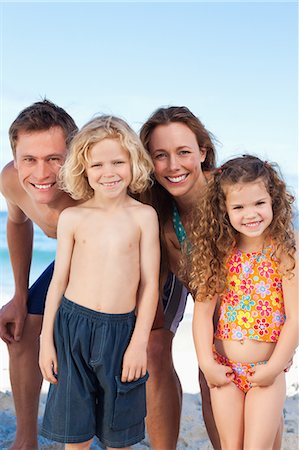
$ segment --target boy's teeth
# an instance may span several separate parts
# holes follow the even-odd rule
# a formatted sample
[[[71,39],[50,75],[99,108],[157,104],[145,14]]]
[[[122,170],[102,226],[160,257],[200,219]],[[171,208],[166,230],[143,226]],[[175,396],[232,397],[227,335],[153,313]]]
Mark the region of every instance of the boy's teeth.
[[[47,189],[51,187],[51,184],[43,185],[35,184],[34,186],[39,189],[44,190],[42,189]]]
[[[184,180],[186,177],[186,175],[180,175],[182,176],[172,177],[167,177],[169,181],[174,182],[172,183],[177,183]]]

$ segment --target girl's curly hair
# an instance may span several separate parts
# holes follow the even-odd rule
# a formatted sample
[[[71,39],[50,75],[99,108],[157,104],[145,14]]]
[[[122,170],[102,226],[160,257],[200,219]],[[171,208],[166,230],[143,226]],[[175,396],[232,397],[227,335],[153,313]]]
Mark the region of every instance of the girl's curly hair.
[[[225,187],[238,183],[250,183],[259,179],[263,181],[272,201],[273,219],[267,230],[267,236],[271,237],[275,245],[273,256],[280,262],[280,254],[287,255],[288,259],[287,267],[282,272],[289,277],[293,276],[292,272],[295,266],[295,244],[292,204],[295,198],[287,191],[285,183],[276,164],[265,162],[254,156],[248,155],[241,156],[230,160],[214,171],[208,182],[206,194],[193,212],[190,225],[190,233],[189,238],[191,246],[191,252],[185,257],[184,270],[188,272],[189,283],[191,292],[195,293],[197,301],[201,301],[207,298],[211,298],[217,293],[223,292],[226,283],[227,259],[232,249],[236,244],[237,232],[230,223],[226,208]]]

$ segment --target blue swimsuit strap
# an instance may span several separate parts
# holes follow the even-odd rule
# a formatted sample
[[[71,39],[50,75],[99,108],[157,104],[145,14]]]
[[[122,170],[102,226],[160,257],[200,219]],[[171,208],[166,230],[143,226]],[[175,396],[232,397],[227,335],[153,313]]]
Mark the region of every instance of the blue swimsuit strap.
[[[175,203],[173,203],[173,207],[172,220],[175,232],[181,247],[185,240],[187,240],[187,235],[183,225],[180,217],[179,212]]]

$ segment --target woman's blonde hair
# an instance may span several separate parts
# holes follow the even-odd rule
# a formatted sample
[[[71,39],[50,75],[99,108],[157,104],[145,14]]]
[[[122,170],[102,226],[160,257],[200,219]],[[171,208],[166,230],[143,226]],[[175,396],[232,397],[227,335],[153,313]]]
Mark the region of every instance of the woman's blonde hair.
[[[83,126],[79,132],[75,135],[70,144],[69,153],[65,162],[61,169],[59,176],[61,188],[72,196],[75,200],[86,200],[92,197],[94,193],[88,182],[86,175],[86,168],[90,160],[90,152],[93,146],[104,139],[115,139],[119,141],[121,146],[124,150],[128,151],[131,165],[132,175],[132,180],[128,188],[131,193],[140,193],[147,189],[151,183],[151,174],[153,171],[153,164],[150,157],[144,148],[138,136],[129,126],[125,121],[117,117],[105,115],[101,115],[96,117]]]
[[[226,207],[226,187],[238,183],[249,183],[258,180],[263,181],[272,201],[273,218],[267,230],[267,234],[273,242],[274,246],[273,256],[280,262],[280,255],[283,254],[287,256],[289,262],[282,272],[288,277],[292,277],[295,264],[295,243],[292,204],[295,198],[289,193],[276,165],[272,163],[262,161],[257,157],[249,155],[232,159],[224,164],[220,168],[215,170],[208,183],[206,194],[195,210],[191,221],[189,238],[191,251],[184,259],[182,270],[187,271],[191,291],[195,294],[198,301],[208,298],[212,298],[215,294],[223,292],[226,283],[227,265],[227,259],[232,249],[236,244],[238,233],[231,225]]]

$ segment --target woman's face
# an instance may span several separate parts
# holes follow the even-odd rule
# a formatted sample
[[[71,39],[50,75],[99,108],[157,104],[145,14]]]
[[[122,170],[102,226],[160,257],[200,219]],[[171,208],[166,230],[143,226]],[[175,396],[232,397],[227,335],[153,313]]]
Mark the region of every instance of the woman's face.
[[[201,164],[204,160],[206,155],[206,151],[199,148],[195,134],[190,129],[187,125],[179,122],[175,122],[165,125],[158,125],[151,134],[149,145],[150,154],[152,158],[155,168],[155,179],[174,197],[183,197],[190,193],[196,193],[198,187],[202,185],[202,180],[204,176],[201,168]]]

